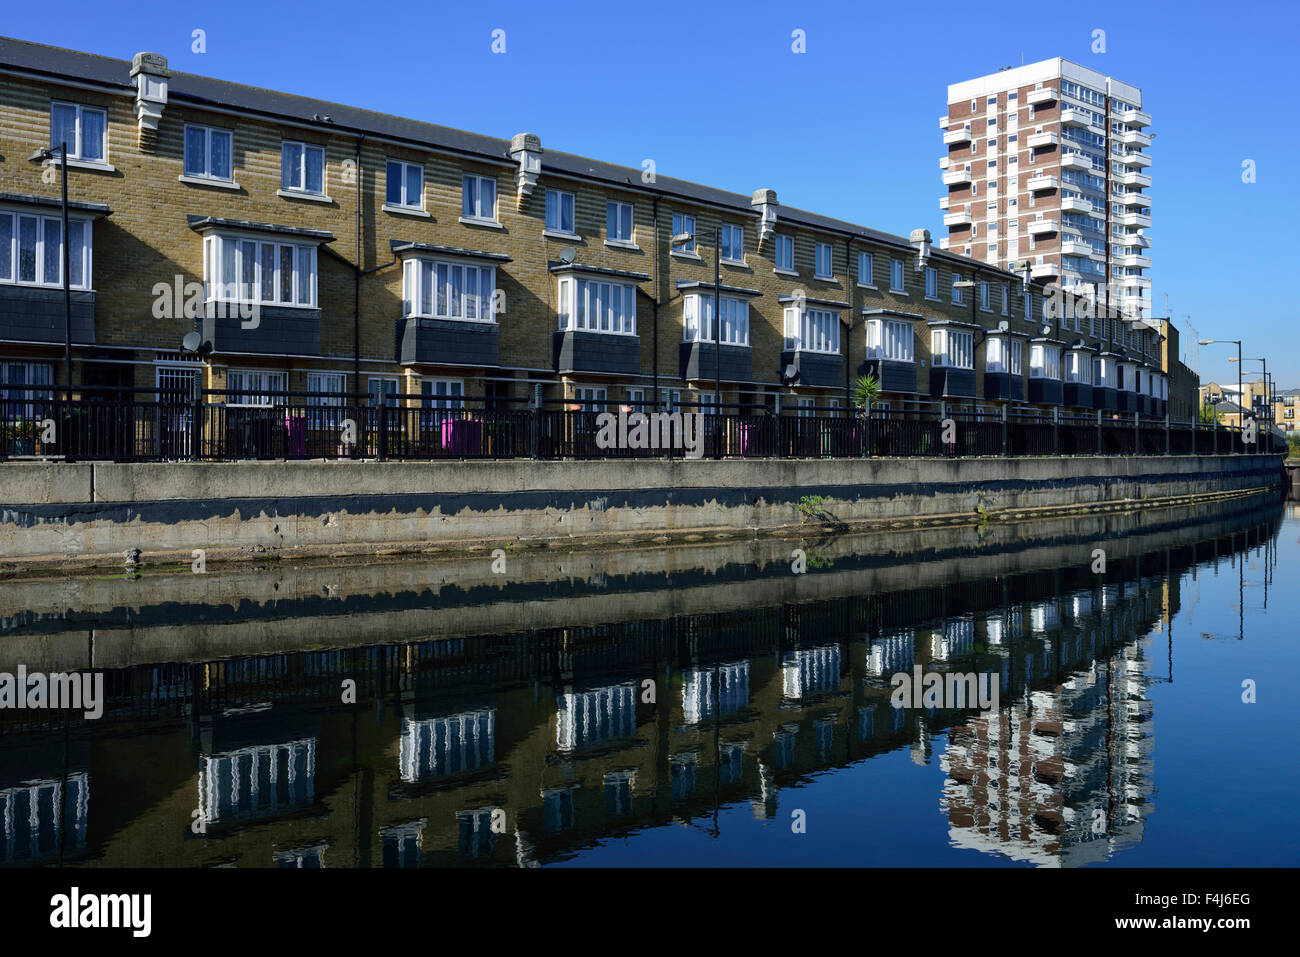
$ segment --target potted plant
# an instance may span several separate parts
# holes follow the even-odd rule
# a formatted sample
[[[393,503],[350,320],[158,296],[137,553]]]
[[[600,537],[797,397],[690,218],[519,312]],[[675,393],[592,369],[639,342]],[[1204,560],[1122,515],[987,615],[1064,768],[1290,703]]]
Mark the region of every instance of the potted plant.
[[[859,444],[860,454],[863,458],[868,454],[870,442],[870,404],[878,398],[880,391],[880,385],[878,377],[872,374],[866,374],[858,377],[854,384],[853,393],[855,403],[857,407],[857,415],[860,421],[860,439]]]

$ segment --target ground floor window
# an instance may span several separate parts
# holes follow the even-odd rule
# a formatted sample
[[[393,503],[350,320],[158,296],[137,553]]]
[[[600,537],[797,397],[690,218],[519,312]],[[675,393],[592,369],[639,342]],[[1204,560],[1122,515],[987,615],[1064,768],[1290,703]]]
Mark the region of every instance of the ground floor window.
[[[44,387],[53,386],[53,363],[12,361],[0,360],[0,396],[0,420],[11,422],[34,417],[38,410],[33,403],[53,399],[53,393]]]
[[[230,369],[227,373],[227,389],[232,393],[226,396],[226,404],[233,406],[254,406],[267,407],[284,404],[284,397],[272,394],[287,391],[288,377],[286,372],[242,369]]]

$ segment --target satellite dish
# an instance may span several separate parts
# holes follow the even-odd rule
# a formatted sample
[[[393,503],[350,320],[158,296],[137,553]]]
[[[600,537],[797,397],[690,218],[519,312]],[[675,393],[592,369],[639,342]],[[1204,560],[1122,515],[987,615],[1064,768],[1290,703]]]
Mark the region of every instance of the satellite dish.
[[[1041,329],[1041,333],[1043,336],[1047,336],[1051,334],[1052,328],[1050,324],[1044,324]]]
[[[558,256],[560,262],[567,265],[573,263],[576,258],[577,250],[571,246],[567,246],[560,250]]]
[[[183,338],[182,343],[182,350],[188,352],[198,352],[202,339],[200,332],[195,331],[186,334]]]
[[[1006,332],[1009,328],[1009,324],[1007,320],[1003,320],[998,323],[997,330],[1001,332]]]
[[[799,378],[799,371],[793,363],[785,365],[783,372],[783,377],[787,383],[792,383]]]

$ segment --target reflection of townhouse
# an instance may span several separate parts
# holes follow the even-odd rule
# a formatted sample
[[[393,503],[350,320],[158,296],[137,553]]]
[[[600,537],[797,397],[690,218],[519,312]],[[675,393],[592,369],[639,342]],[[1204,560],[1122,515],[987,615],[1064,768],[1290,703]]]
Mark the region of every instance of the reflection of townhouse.
[[[231,391],[231,406],[269,405],[274,390],[311,390],[315,405],[336,404],[335,392],[367,393],[376,401],[455,409],[466,398],[649,401],[655,389],[671,399],[711,400],[719,386],[725,400],[804,406],[844,403],[850,380],[866,370],[882,378],[884,404],[898,410],[941,399],[957,410],[1010,400],[1050,408],[1162,411],[1165,397],[1154,329],[1118,322],[1068,326],[1048,317],[1041,281],[932,246],[924,229],[903,237],[783,205],[771,188],[738,194],[550,150],[532,133],[507,140],[172,71],[163,57],[142,52],[130,62],[0,39],[0,118],[16,138],[0,157],[0,368],[11,387],[40,387],[63,380],[57,182],[28,153],[69,142],[75,382],[88,392],[126,386],[184,393],[194,384]],[[201,332],[203,355],[180,352],[182,337]],[[714,256],[722,279],[713,290]]]

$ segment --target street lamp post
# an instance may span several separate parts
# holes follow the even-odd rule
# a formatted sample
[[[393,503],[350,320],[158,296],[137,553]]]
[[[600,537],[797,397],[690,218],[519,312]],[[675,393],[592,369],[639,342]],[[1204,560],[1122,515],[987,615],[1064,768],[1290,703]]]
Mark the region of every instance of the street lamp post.
[[[30,156],[30,160],[43,162],[51,160],[56,153],[60,154],[61,162],[62,267],[62,284],[64,295],[65,342],[65,384],[67,388],[67,399],[71,401],[72,379],[72,362],[71,343],[72,335],[70,281],[70,243],[69,238],[67,145],[65,141],[54,147],[40,149]]]
[[[1241,409],[1241,420],[1238,425],[1244,428],[1244,396],[1242,380],[1241,351],[1242,345],[1240,340],[1222,340],[1204,339],[1199,341],[1199,345],[1204,346],[1217,343],[1221,343],[1236,344],[1238,353],[1237,361],[1238,367],[1238,402]]]
[[[1252,361],[1258,361],[1262,363],[1264,384],[1265,388],[1265,421],[1271,423],[1272,419],[1271,413],[1272,409],[1270,400],[1271,392],[1269,381],[1266,358],[1258,357],[1243,357],[1239,362]]]

